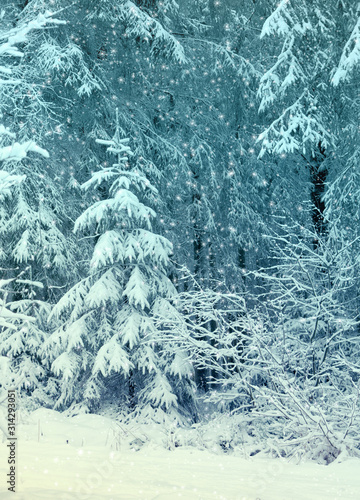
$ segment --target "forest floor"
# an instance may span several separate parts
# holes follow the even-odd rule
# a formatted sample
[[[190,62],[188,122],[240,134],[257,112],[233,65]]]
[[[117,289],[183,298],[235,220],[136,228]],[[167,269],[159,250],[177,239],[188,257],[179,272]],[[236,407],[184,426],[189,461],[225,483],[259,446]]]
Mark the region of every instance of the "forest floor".
[[[351,459],[341,463],[323,466],[308,462],[297,464],[289,463],[285,460],[253,457],[247,459],[236,455],[197,449],[193,447],[179,447],[169,450],[160,445],[158,440],[147,437],[140,428],[123,428],[110,419],[95,415],[85,415],[69,418],[50,410],[41,409],[19,419],[16,446],[16,493],[7,492],[9,441],[3,441],[0,450],[0,499],[22,500],[177,500],[360,500],[360,460]],[[140,446],[141,441],[147,441],[144,445]],[[159,427],[158,434],[164,433]]]

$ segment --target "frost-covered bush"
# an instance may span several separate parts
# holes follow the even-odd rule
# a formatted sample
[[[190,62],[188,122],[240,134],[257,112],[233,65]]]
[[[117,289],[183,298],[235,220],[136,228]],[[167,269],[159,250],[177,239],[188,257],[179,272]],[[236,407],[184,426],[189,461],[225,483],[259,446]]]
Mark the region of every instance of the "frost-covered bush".
[[[200,289],[180,294],[174,308],[182,311],[182,315],[174,313],[170,321],[172,332],[182,338],[182,343],[191,353],[191,359],[196,367],[207,370],[208,381],[213,388],[206,395],[209,402],[216,403],[221,411],[237,413],[243,417],[261,443],[260,448],[275,455],[304,457],[327,463],[347,455],[360,456],[359,442],[360,434],[359,368],[358,363],[360,340],[356,315],[356,297],[344,304],[343,297],[350,285],[343,273],[347,267],[342,250],[331,252],[326,239],[319,240],[314,248],[314,235],[299,227],[299,233],[289,227],[278,236],[274,236],[276,266],[253,273],[263,291],[254,307],[247,308],[246,299],[233,294],[222,294]]]

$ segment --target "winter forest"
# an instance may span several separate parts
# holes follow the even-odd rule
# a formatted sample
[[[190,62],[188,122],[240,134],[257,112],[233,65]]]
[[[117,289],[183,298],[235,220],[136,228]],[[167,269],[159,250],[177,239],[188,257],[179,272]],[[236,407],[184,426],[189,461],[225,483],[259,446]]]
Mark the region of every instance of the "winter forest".
[[[186,429],[209,431],[220,450],[227,454],[246,440],[250,455],[262,452],[272,457],[298,457],[329,464],[343,457],[360,457],[360,156],[359,123],[360,4],[355,0],[1,0],[0,15],[0,397],[15,386],[21,406],[31,412],[41,407],[72,415],[95,414]]]

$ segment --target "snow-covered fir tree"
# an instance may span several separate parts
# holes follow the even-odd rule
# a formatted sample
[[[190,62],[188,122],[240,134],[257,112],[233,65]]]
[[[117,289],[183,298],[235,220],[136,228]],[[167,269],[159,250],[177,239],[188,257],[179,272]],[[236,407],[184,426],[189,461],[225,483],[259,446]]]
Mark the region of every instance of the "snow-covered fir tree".
[[[150,406],[170,413],[185,410],[185,399],[192,399],[191,382],[192,370],[186,359],[186,353],[166,340],[154,324],[153,315],[159,308],[163,308],[176,291],[166,274],[173,245],[166,238],[152,232],[152,220],[156,213],[147,205],[147,201],[156,191],[143,174],[130,166],[132,153],[128,145],[129,140],[121,138],[117,113],[115,135],[110,139],[97,139],[97,143],[106,146],[109,153],[117,156],[117,162],[94,172],[91,178],[81,186],[85,192],[103,187],[103,198],[89,206],[75,222],[74,231],[86,238],[93,238],[95,242],[88,275],[68,291],[55,306],[51,314],[60,324],[45,344],[43,350],[44,358],[52,363],[52,370],[59,376],[60,392],[55,406],[60,408],[77,403],[88,411],[108,403],[113,403],[123,409]]]

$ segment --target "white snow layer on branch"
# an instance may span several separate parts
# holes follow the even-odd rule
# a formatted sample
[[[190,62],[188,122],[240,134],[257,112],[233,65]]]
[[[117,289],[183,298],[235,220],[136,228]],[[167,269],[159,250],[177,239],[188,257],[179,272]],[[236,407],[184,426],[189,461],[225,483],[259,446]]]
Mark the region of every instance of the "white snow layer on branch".
[[[27,141],[21,144],[16,142],[11,145],[0,148],[0,161],[10,160],[13,161],[20,161],[27,157],[27,152],[34,152],[39,154],[46,158],[49,158],[49,153],[44,149],[40,147],[33,141]]]
[[[310,97],[304,92],[296,102],[285,110],[280,117],[275,120],[270,126],[259,135],[257,142],[262,142],[262,147],[258,157],[260,158],[267,152],[271,152],[276,154],[291,153],[303,147],[304,154],[307,147],[311,148],[311,153],[320,141],[326,149],[331,142],[331,137],[325,128],[322,123],[321,117],[316,115],[310,116],[303,111],[307,110],[305,106]],[[301,140],[297,137],[300,133]]]
[[[110,140],[96,139],[95,142],[102,145],[113,146],[115,146],[115,144],[114,140]]]
[[[129,280],[123,294],[125,296],[128,298],[129,303],[135,307],[140,306],[141,309],[145,309],[146,307],[150,307],[148,300],[150,290],[145,278],[141,272],[138,266],[135,266],[132,272]]]
[[[107,200],[102,200],[93,204],[75,221],[73,233],[90,228],[95,224],[101,224],[101,222],[113,216],[118,217],[122,211],[123,216],[133,217],[137,221],[145,222],[150,227],[150,217],[155,217],[156,215],[154,211],[140,202],[134,194],[127,190],[121,189],[116,193],[115,197]]]
[[[96,268],[109,264],[113,264],[115,260],[116,261],[123,261],[123,242],[121,236],[118,232],[113,230],[109,230],[102,234],[96,244],[90,266]]]
[[[177,402],[177,397],[173,394],[172,389],[166,377],[160,373],[157,372],[153,380],[149,385],[147,389],[147,399],[151,401],[156,405],[164,404],[167,410],[173,406],[176,407],[178,403]]]
[[[125,153],[129,155],[129,156],[133,156],[134,154],[129,146],[125,145],[129,142],[129,139],[125,138],[127,139],[121,139],[117,141],[113,140],[115,139],[110,140],[96,139],[96,143],[103,145],[107,145],[108,146],[107,151],[116,154],[120,154]],[[124,157],[120,160],[122,161],[126,161],[129,159],[125,157]]]
[[[112,178],[116,177],[119,175],[117,171],[112,168],[107,168],[93,173],[91,178],[87,181],[81,185],[81,189],[85,191],[92,187],[96,188],[100,186],[102,182],[105,182]]]
[[[84,54],[77,45],[71,42],[64,46],[62,46],[53,40],[44,42],[40,47],[39,52],[42,70],[47,72],[55,70],[65,74],[66,78],[64,82],[65,86],[69,86],[75,88],[80,97],[84,95],[90,96],[93,91],[102,89],[103,84],[89,69],[84,59]]]
[[[1,170],[0,171],[0,191],[1,195],[5,195],[10,194],[9,188],[15,185],[19,185],[20,184],[25,180],[26,176],[24,175],[12,175],[5,171]]]
[[[0,57],[3,56],[23,57],[23,53],[16,47],[17,44],[27,42],[29,33],[33,30],[38,30],[43,28],[48,24],[65,24],[66,22],[52,18],[52,13],[48,11],[44,14],[40,14],[34,19],[21,26],[16,27],[4,34],[0,35],[0,39],[7,41],[0,43]],[[0,148],[0,161],[20,161],[25,158],[29,152],[34,152],[48,158],[49,154],[46,150],[38,146],[35,142],[30,140],[23,143],[16,142],[11,145]],[[3,195],[9,194],[8,191],[11,186],[19,184],[24,181],[26,176],[12,175],[4,171],[0,171],[0,191]],[[15,134],[11,132],[2,123],[0,126],[0,136],[6,136],[15,139]],[[12,75],[12,69],[0,64],[0,73],[7,75]],[[6,80],[0,79],[0,84],[18,84],[21,80]]]
[[[127,32],[135,37],[140,36],[144,41],[151,42],[151,51],[153,55],[157,55],[161,53],[168,58],[174,60],[180,64],[183,64],[187,62],[183,46],[180,43],[173,35],[163,28],[160,22],[150,16],[138,7],[132,1],[128,0],[124,4],[123,8],[121,11],[121,16],[127,24]]]
[[[24,279],[17,279],[16,282],[18,283],[27,284],[31,286],[37,287],[43,289],[41,288],[45,288],[44,287],[43,283],[42,283],[38,281],[28,280]]]
[[[15,140],[16,136],[14,133],[10,132],[10,130],[3,125],[1,123],[0,128],[0,136],[4,135],[9,137]]]
[[[14,278],[9,278],[11,279],[0,279],[0,289],[2,292],[4,287],[5,287],[14,281]]]
[[[289,22],[291,22],[291,18],[287,10],[288,4],[288,0],[282,0],[274,12],[268,17],[264,23],[260,36],[262,38],[267,35],[277,33],[281,35],[287,35],[289,32]]]
[[[7,41],[0,45],[0,56],[4,55],[8,55],[16,57],[23,57],[23,53],[16,46],[16,44],[28,42],[28,35],[31,31],[36,30],[42,29],[48,24],[66,24],[66,21],[54,19],[52,17],[53,14],[48,11],[44,14],[40,14],[33,20],[22,26],[14,28],[8,32],[7,37]]]
[[[260,35],[260,38],[267,36],[276,34],[284,37],[289,35],[292,32],[303,34],[312,27],[309,22],[303,21],[306,17],[305,12],[300,12],[300,16],[295,14],[294,9],[293,9],[289,0],[282,0],[278,5],[276,9],[265,21]]]
[[[345,46],[341,56],[339,64],[332,79],[333,86],[337,86],[341,81],[348,79],[350,73],[360,61],[360,18],[359,18],[352,32],[350,37]]]
[[[78,365],[77,360],[78,362],[77,355],[73,352],[63,352],[52,364],[52,369],[57,376],[62,375],[63,379],[67,381],[73,378],[76,371],[77,371]]]
[[[127,376],[129,372],[134,366],[129,359],[127,354],[118,343],[118,335],[114,335],[110,340],[101,347],[96,357],[93,369],[93,374],[101,372],[105,377],[113,372],[118,373],[122,373]]]
[[[35,321],[35,318],[18,312],[14,312],[8,309],[7,308],[5,303],[1,298],[0,301],[0,324],[6,317],[6,319],[16,321],[31,321],[31,322]]]
[[[115,304],[121,300],[122,291],[122,287],[117,278],[114,274],[111,269],[103,274],[91,287],[85,299],[85,305],[92,309],[109,306],[107,305],[111,304]]]

